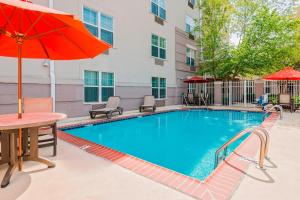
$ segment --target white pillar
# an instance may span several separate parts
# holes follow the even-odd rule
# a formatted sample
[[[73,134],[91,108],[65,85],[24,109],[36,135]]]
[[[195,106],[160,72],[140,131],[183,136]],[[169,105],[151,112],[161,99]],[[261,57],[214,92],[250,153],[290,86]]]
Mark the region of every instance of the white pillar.
[[[229,106],[232,106],[232,81],[229,81]]]
[[[246,108],[247,104],[247,82],[248,81],[244,80],[244,105]]]

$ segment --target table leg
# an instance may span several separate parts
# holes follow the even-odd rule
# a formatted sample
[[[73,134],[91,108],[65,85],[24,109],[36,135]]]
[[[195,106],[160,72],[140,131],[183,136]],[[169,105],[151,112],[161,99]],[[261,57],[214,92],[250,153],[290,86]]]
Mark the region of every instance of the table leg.
[[[40,162],[45,164],[50,168],[56,167],[55,166],[55,164],[48,160],[44,158],[39,157],[38,154],[38,128],[31,128],[29,129],[30,139],[30,154],[28,159],[28,156],[26,160],[30,160]]]
[[[16,146],[16,136],[15,132],[12,132],[8,133],[3,133],[9,135],[9,139],[10,143],[9,145],[10,151],[10,156],[9,167],[5,174],[5,175],[1,183],[1,188],[3,188],[7,186],[9,184],[10,180],[11,177],[14,171],[17,167],[18,163],[17,161]]]
[[[9,134],[2,132],[2,135],[0,132],[1,150],[1,157],[0,164],[9,163]]]

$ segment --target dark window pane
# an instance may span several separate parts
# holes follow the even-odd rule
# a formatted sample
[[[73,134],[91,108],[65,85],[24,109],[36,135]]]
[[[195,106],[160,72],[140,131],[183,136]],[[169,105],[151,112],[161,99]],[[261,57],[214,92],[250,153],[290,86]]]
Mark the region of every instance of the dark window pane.
[[[156,77],[152,77],[152,87],[158,87],[158,78]]]
[[[159,98],[158,93],[158,89],[156,88],[152,88],[152,94],[155,98]]]
[[[92,34],[96,37],[98,37],[98,28],[87,24],[84,24],[87,29],[88,29],[91,34]]]
[[[110,96],[114,96],[114,88],[102,88],[102,101],[105,102],[107,101]]]
[[[102,29],[101,32],[101,39],[106,42],[112,45],[113,45],[113,33]]]
[[[113,73],[103,72],[102,73],[102,78],[101,76],[102,80],[102,86],[114,86],[114,75]]]
[[[186,64],[190,66],[190,58],[188,57],[186,57]]]
[[[160,86],[161,88],[165,88],[166,86],[166,79],[164,78],[160,78]]]
[[[154,57],[158,57],[158,47],[152,46],[152,56]]]
[[[165,20],[166,18],[166,13],[165,9],[164,9],[160,7],[159,10],[159,14],[160,18],[161,18]]]
[[[166,59],[166,50],[164,49],[160,49],[160,58],[162,59]]]
[[[99,73],[96,71],[91,71],[85,70],[84,73],[84,85],[87,86],[98,86],[99,84]]]
[[[151,5],[151,12],[156,15],[158,15],[158,5],[157,5],[152,2]]]
[[[85,87],[84,90],[84,96],[85,102],[98,102],[99,100],[99,91],[98,87]]]
[[[195,65],[195,61],[192,57],[191,61],[190,66],[194,67]]]
[[[160,98],[166,98],[166,89],[160,89]]]

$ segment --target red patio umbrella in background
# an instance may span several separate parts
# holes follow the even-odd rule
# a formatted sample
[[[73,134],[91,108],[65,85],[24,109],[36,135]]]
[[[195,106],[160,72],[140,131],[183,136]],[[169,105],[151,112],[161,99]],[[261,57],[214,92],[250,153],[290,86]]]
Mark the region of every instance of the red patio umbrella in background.
[[[296,70],[293,69],[293,67],[285,67],[285,68],[277,72],[275,72],[275,73],[264,77],[263,79],[268,80],[300,80],[300,72]]]
[[[100,41],[95,37],[85,28],[84,24],[73,15],[24,1],[16,0],[0,0],[0,56],[14,57],[18,57],[18,118],[22,118],[22,58],[35,58],[57,60],[67,60],[91,58],[96,56],[110,48],[110,45],[104,42]],[[21,130],[19,130],[19,144],[21,144]],[[19,156],[21,156],[21,145],[19,145]]]
[[[189,78],[183,81],[186,83],[205,83],[209,82],[209,81],[199,76],[196,76]]]

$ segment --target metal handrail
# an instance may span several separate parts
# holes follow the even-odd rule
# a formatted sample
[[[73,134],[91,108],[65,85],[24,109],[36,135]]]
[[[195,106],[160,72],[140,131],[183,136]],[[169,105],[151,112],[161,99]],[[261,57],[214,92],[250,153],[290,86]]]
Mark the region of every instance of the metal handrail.
[[[265,158],[268,159],[270,158],[268,158],[268,154],[270,139],[270,135],[268,130],[260,126],[261,127],[257,127],[256,130],[262,132],[265,136]]]
[[[274,109],[277,108],[280,110],[280,119],[282,119],[283,115],[283,110],[282,106],[278,105],[274,105],[274,106],[267,110],[263,116],[264,117]]]
[[[223,156],[222,159],[224,160],[227,154],[227,150],[228,146],[243,136],[248,133],[257,135],[259,137],[260,141],[260,147],[259,166],[261,168],[263,168],[264,164],[264,159],[266,156],[268,151],[269,139],[269,134],[266,129],[265,129],[261,127],[256,127],[254,128],[249,128],[244,130],[236,135],[218,149],[215,154],[215,163],[214,167],[216,168],[219,164],[219,156],[220,152],[224,150]],[[265,139],[261,133],[262,133],[265,135],[266,139]]]

